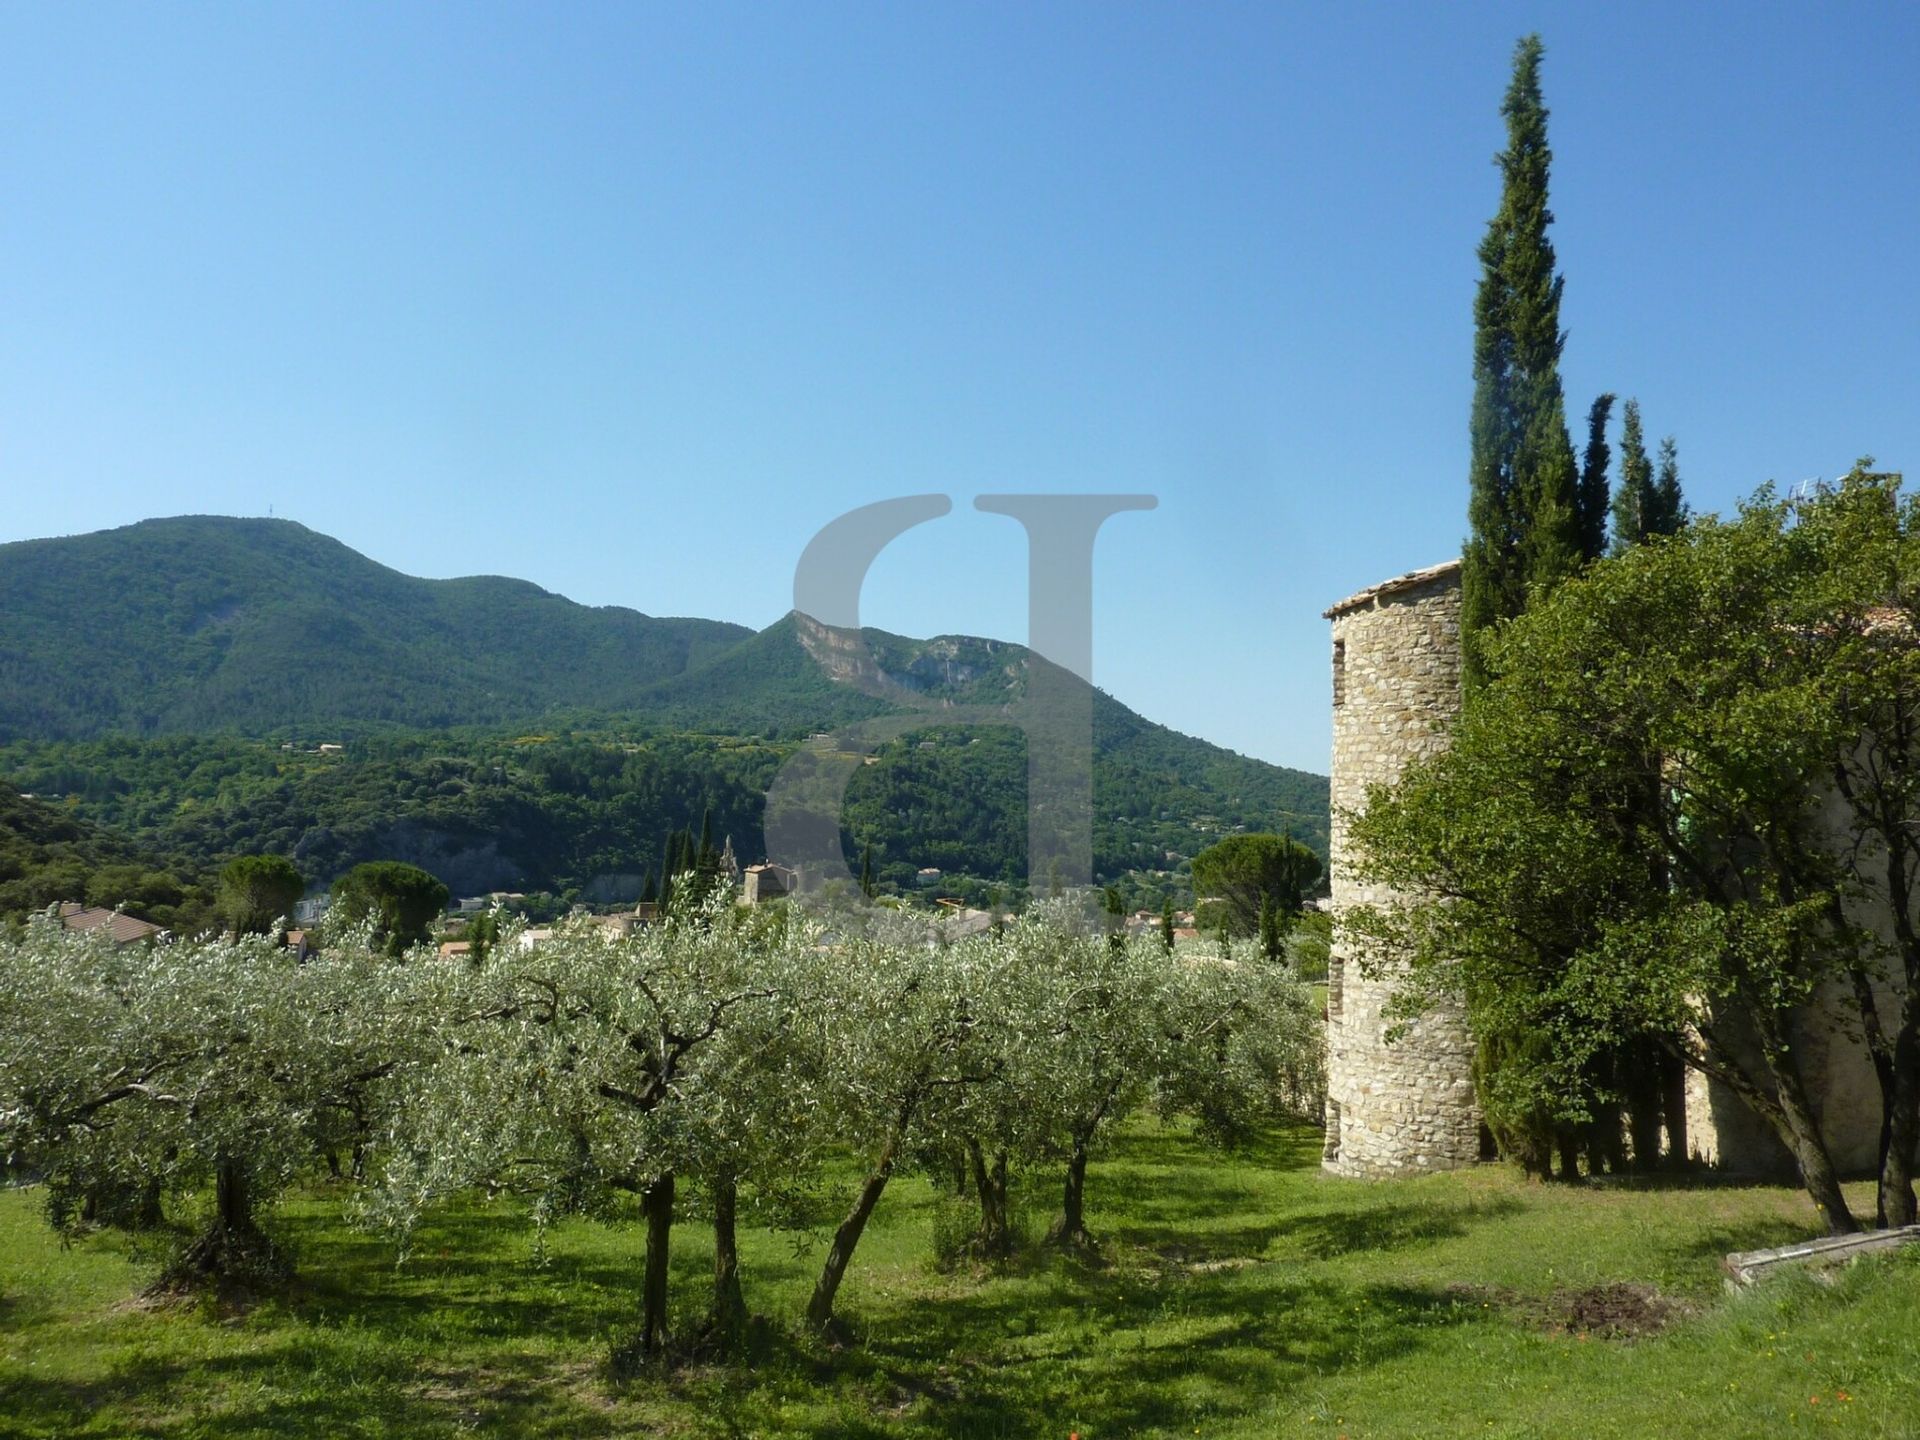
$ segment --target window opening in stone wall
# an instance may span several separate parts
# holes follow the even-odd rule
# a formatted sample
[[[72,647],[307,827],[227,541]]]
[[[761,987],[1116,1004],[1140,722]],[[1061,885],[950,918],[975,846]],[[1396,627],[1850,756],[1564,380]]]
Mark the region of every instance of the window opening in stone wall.
[[[1344,639],[1336,639],[1333,644],[1333,695],[1332,702],[1335,707],[1342,706],[1345,698],[1345,668],[1346,648]]]

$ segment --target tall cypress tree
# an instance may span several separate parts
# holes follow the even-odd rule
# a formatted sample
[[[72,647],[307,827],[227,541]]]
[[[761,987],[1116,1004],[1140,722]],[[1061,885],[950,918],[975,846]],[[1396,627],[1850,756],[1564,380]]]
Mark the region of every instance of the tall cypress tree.
[[[1670,435],[1661,440],[1657,473],[1651,492],[1652,504],[1646,518],[1646,530],[1649,535],[1673,535],[1685,525],[1688,512],[1681,491],[1677,460],[1677,446],[1674,437]]]
[[[1605,432],[1616,396],[1605,392],[1594,400],[1588,414],[1588,437],[1578,489],[1579,538],[1582,559],[1590,561],[1605,554],[1610,500],[1608,473],[1610,454]]]
[[[1539,80],[1543,43],[1533,34],[1518,42],[1503,108],[1508,144],[1497,158],[1503,181],[1502,201],[1479,248],[1483,270],[1475,301],[1474,397],[1471,421],[1470,532],[1463,550],[1462,596],[1466,675],[1470,688],[1484,676],[1472,634],[1524,609],[1529,587],[1555,584],[1578,568],[1581,557],[1578,472],[1567,429],[1558,364],[1565,338],[1558,320],[1563,284],[1547,232],[1553,218],[1547,202],[1551,156]]]
[[[1647,536],[1649,515],[1659,507],[1654,487],[1654,471],[1646,449],[1638,399],[1630,399],[1625,402],[1618,483],[1612,503],[1612,553],[1619,554],[1641,542]]]

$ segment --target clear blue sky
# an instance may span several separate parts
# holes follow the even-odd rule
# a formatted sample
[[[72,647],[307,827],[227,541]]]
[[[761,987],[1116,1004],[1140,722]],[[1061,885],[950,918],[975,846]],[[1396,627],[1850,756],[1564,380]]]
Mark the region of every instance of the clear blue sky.
[[[1721,510],[1762,481],[1838,474],[1862,452],[1920,477],[1920,6],[881,6],[53,6],[0,8],[0,540],[71,533],[186,511],[290,516],[410,574],[511,573],[586,602],[767,624],[790,607],[793,563],[817,527],[858,503],[943,490],[958,508],[887,553],[869,585],[865,621],[901,632],[1026,636],[1021,530],[969,507],[982,491],[1141,491],[1161,508],[1111,520],[1099,551],[1095,681],[1151,717],[1269,760],[1327,769],[1327,604],[1370,582],[1456,553],[1464,528],[1473,249],[1497,200],[1498,106],[1517,36],[1544,33],[1572,420],[1601,388],[1640,396],[1652,434],[1675,433],[1695,506]]]

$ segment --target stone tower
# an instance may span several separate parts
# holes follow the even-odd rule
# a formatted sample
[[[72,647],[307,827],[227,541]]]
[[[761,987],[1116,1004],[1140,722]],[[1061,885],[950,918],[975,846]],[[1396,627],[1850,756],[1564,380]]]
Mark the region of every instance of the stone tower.
[[[1383,1008],[1393,991],[1392,977],[1364,978],[1340,936],[1340,913],[1346,906],[1390,900],[1389,892],[1357,883],[1350,873],[1342,811],[1363,808],[1368,786],[1395,780],[1409,762],[1445,748],[1445,729],[1460,707],[1460,562],[1455,560],[1377,584],[1329,608],[1333,642],[1332,822],[1329,869],[1335,928],[1328,983],[1328,1090],[1325,1168],[1341,1175],[1376,1177],[1448,1169],[1473,1163],[1482,1157],[1481,1128],[1471,1080],[1472,1045],[1462,1016],[1450,1011],[1430,1011],[1390,1045]]]

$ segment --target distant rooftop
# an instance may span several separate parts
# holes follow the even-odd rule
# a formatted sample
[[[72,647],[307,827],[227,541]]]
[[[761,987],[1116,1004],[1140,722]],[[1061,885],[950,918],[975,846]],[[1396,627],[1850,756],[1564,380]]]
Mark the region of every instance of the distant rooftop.
[[[1364,608],[1394,594],[1417,588],[1435,580],[1457,574],[1461,568],[1461,559],[1455,558],[1436,565],[1413,571],[1374,585],[1338,602],[1323,613],[1323,617],[1329,620],[1358,609]]]
[[[153,938],[165,934],[162,927],[109,909],[85,906],[75,902],[67,902],[60,905],[58,913],[63,928],[72,931],[105,930],[116,944],[128,944]]]

